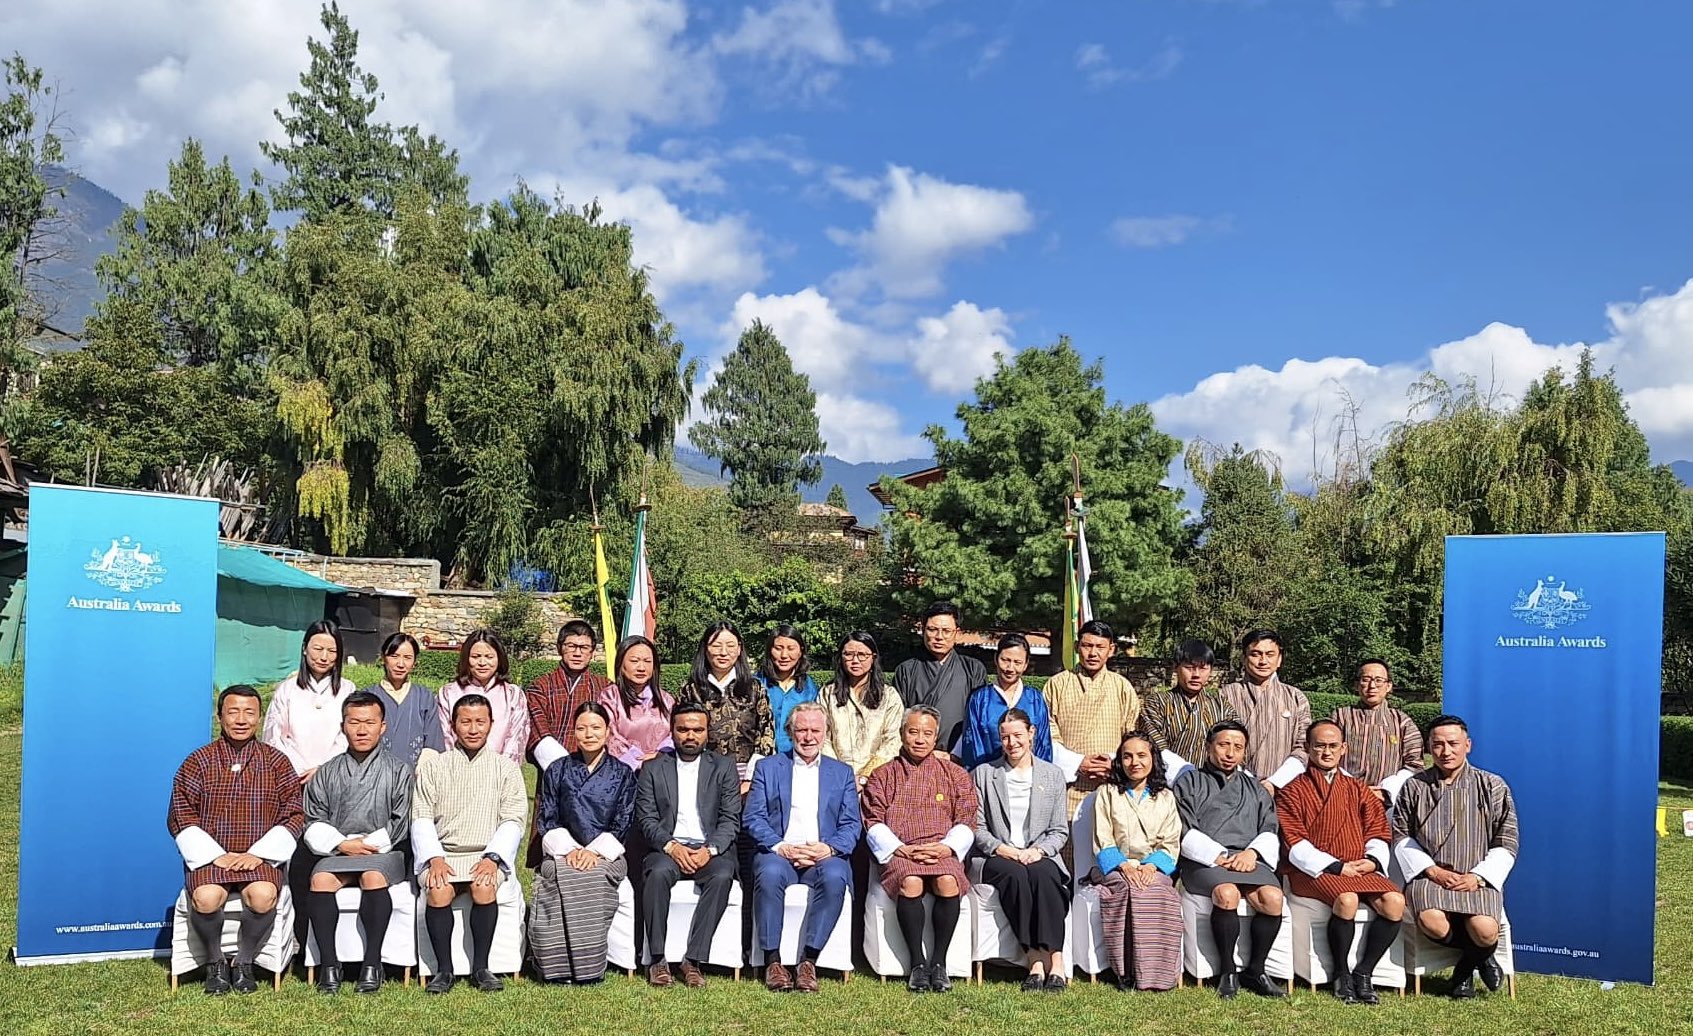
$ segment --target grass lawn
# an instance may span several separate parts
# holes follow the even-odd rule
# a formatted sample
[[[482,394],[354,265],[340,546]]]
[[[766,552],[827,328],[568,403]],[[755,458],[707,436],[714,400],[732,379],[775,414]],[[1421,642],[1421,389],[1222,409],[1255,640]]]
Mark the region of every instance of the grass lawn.
[[[846,985],[826,980],[822,994],[805,998],[771,995],[755,984],[714,977],[704,991],[651,991],[644,983],[619,976],[597,988],[571,989],[516,982],[494,997],[462,987],[440,999],[392,983],[377,997],[323,998],[297,978],[249,997],[206,998],[193,986],[171,995],[163,962],[143,961],[23,968],[0,963],[0,1036],[29,1034],[202,1033],[296,1036],[336,1033],[474,1033],[747,1034],[779,1032],[844,1034],[947,1033],[1207,1034],[1331,1033],[1435,1036],[1439,1034],[1662,1034],[1693,1031],[1693,931],[1684,919],[1693,907],[1693,840],[1676,835],[1659,841],[1657,987],[1623,986],[1604,992],[1595,982],[1522,975],[1515,1003],[1497,995],[1463,1005],[1439,997],[1385,998],[1381,1008],[1348,1007],[1302,987],[1290,1001],[1271,1003],[1246,995],[1225,1005],[1212,991],[1188,989],[1166,994],[1123,994],[1083,982],[1061,997],[1022,995],[1011,983],[959,988],[953,995],[912,997],[901,986],[861,976]],[[0,891],[0,938],[14,942],[21,730],[12,694],[0,685],[0,870],[10,876]],[[1664,784],[1661,802],[1676,810],[1693,806],[1693,788]]]

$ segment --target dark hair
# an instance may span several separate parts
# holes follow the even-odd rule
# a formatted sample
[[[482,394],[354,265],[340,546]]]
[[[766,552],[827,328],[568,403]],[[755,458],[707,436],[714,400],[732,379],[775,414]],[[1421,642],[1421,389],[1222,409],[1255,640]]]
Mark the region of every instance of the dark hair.
[[[1014,707],[1007,710],[1000,718],[999,725],[1012,721],[1022,722],[1028,729],[1033,730],[1033,722],[1028,713],[1020,708]]]
[[[382,643],[380,650],[380,657],[386,658],[397,653],[401,646],[409,645],[413,650],[414,658],[420,657],[422,650],[418,641],[410,634],[401,631],[397,631],[388,635]]]
[[[675,705],[669,714],[672,726],[676,718],[685,715],[697,714],[706,716],[709,730],[711,715],[709,708],[703,703],[696,700],[688,700]]]
[[[1285,650],[1285,645],[1280,634],[1270,628],[1259,628],[1248,631],[1241,639],[1240,646],[1243,653],[1247,651],[1254,645],[1264,640],[1270,640],[1280,649]]]
[[[597,646],[599,641],[595,628],[589,623],[582,619],[571,619],[562,624],[557,634],[556,643],[561,651],[566,638],[572,636],[585,636],[589,638],[592,645]]]
[[[1010,633],[1001,637],[996,646],[996,653],[1015,648],[1021,648],[1026,655],[1030,655],[1030,646],[1026,637],[1019,633]]]
[[[468,693],[455,700],[452,708],[450,720],[454,723],[460,711],[465,708],[479,706],[487,709],[492,717],[492,709],[490,701],[486,696],[476,693]]]
[[[472,648],[479,644],[487,644],[495,651],[497,659],[493,683],[506,682],[509,674],[509,657],[506,649],[498,636],[494,631],[484,628],[474,631],[466,637],[460,648],[456,679],[463,686],[470,680],[469,656]]]
[[[580,703],[573,711],[570,718],[573,725],[583,714],[593,714],[602,719],[609,728],[611,721],[610,713],[606,706],[597,701],[589,700]]]
[[[217,698],[217,709],[220,713],[225,701],[232,697],[249,697],[262,700],[261,696],[255,688],[246,684],[234,684],[224,689]]]
[[[960,609],[957,604],[950,600],[938,600],[933,602],[924,609],[922,616],[924,623],[929,619],[944,615],[953,618],[956,623],[962,624]]]
[[[1371,657],[1359,661],[1355,667],[1354,678],[1356,680],[1362,677],[1364,667],[1371,665],[1378,665],[1383,668],[1390,683],[1392,679],[1392,671],[1390,665],[1384,659]]]
[[[725,697],[711,681],[711,668],[706,648],[724,631],[734,636],[742,646],[732,671],[734,675],[726,692],[736,699],[752,700],[765,692],[756,679],[746,659],[745,640],[733,622],[720,618],[708,625],[700,638],[689,676],[680,693],[684,697],[700,701],[715,701]]]
[[[1095,636],[1103,638],[1115,645],[1116,639],[1115,634],[1110,625],[1102,620],[1094,619],[1081,624],[1078,631],[1077,640],[1084,636]]]
[[[1305,741],[1308,746],[1311,742],[1313,733],[1318,727],[1325,726],[1332,726],[1341,731],[1344,737],[1344,730],[1339,723],[1330,718],[1320,718],[1311,722],[1306,729],[1305,734]]]
[[[846,673],[844,660],[841,656],[849,643],[860,643],[872,652],[871,666],[867,674],[863,702],[867,710],[874,711],[880,708],[886,688],[885,677],[880,664],[879,648],[874,637],[868,632],[854,629],[845,636],[838,647],[832,680],[825,691],[832,689],[835,704],[839,707],[845,707],[851,703],[851,683]]]
[[[759,672],[769,684],[774,684],[779,680],[770,657],[770,649],[778,638],[792,639],[797,642],[800,648],[800,656],[796,664],[792,677],[796,685],[805,681],[810,668],[810,663],[807,643],[801,631],[791,624],[779,623],[771,631],[766,643],[766,650],[760,665]]]
[[[1152,763],[1147,780],[1148,795],[1155,795],[1168,789],[1169,785],[1160,749],[1151,734],[1141,729],[1135,729],[1122,737],[1112,759],[1108,783],[1122,791],[1128,791],[1130,780],[1121,761],[1123,748],[1130,740],[1141,740],[1149,746]]]
[[[1209,730],[1206,736],[1206,744],[1210,745],[1220,734],[1229,731],[1235,731],[1241,733],[1245,741],[1250,745],[1250,734],[1246,726],[1238,720],[1226,719],[1213,725]]]
[[[1215,654],[1211,647],[1203,642],[1191,639],[1182,642],[1176,649],[1173,659],[1173,665],[1202,665],[1211,666],[1215,664]]]
[[[354,708],[376,706],[385,720],[386,708],[380,696],[368,691],[357,691],[344,700],[342,706],[342,714],[344,719],[349,711]]]
[[[627,652],[633,648],[645,646],[653,656],[653,671],[649,683],[652,693],[653,706],[663,715],[668,715],[669,711],[664,703],[656,647],[652,641],[644,636],[633,635],[624,638],[616,646],[613,670],[615,683],[625,710],[634,708],[639,702],[642,692],[648,688],[634,685],[622,674],[622,663]]]
[[[1429,725],[1429,731],[1431,736],[1435,729],[1445,726],[1455,726],[1461,729],[1468,735],[1469,729],[1466,722],[1459,716],[1452,714],[1443,714],[1436,717]]]
[[[330,671],[330,688],[332,696],[338,693],[340,687],[345,654],[343,642],[338,626],[330,619],[321,619],[308,626],[303,637],[299,664],[296,674],[296,684],[301,690],[309,687],[307,648],[311,640],[318,635],[329,635],[334,641],[336,656]]]

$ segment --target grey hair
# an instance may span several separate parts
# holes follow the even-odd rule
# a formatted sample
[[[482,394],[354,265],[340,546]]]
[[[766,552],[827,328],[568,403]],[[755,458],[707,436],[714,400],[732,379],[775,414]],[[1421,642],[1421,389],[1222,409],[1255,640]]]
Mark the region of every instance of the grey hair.
[[[813,700],[801,702],[795,705],[789,713],[784,722],[784,728],[791,739],[794,735],[795,729],[795,718],[802,712],[817,712],[824,717],[826,737],[829,733],[833,724],[828,711],[821,702]]]
[[[930,704],[919,704],[907,708],[902,718],[902,728],[915,715],[927,716],[935,720],[938,728],[940,721],[940,711]]]

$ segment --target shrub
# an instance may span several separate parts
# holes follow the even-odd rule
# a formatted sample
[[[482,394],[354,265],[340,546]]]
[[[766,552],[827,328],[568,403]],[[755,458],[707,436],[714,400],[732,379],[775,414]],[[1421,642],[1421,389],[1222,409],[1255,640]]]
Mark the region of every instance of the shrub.
[[[1660,755],[1660,776],[1685,781],[1693,781],[1693,716],[1661,716]]]
[[[495,606],[485,613],[483,620],[485,627],[497,635],[515,660],[528,660],[539,652],[546,634],[539,603],[533,593],[514,588],[501,591],[497,597]]]

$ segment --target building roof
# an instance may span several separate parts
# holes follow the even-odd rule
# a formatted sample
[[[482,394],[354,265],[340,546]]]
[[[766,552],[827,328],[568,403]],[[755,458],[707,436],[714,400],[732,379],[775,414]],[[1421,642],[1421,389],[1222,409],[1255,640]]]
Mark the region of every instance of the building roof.
[[[252,548],[220,544],[218,548],[217,563],[217,576],[261,586],[301,590],[317,590],[329,593],[347,593],[347,587],[324,580],[295,568],[260,551]]]
[[[902,475],[895,476],[895,480],[921,488],[946,479],[946,467],[937,465]],[[867,486],[868,491],[885,507],[892,507],[892,502],[883,489],[880,480]]]

